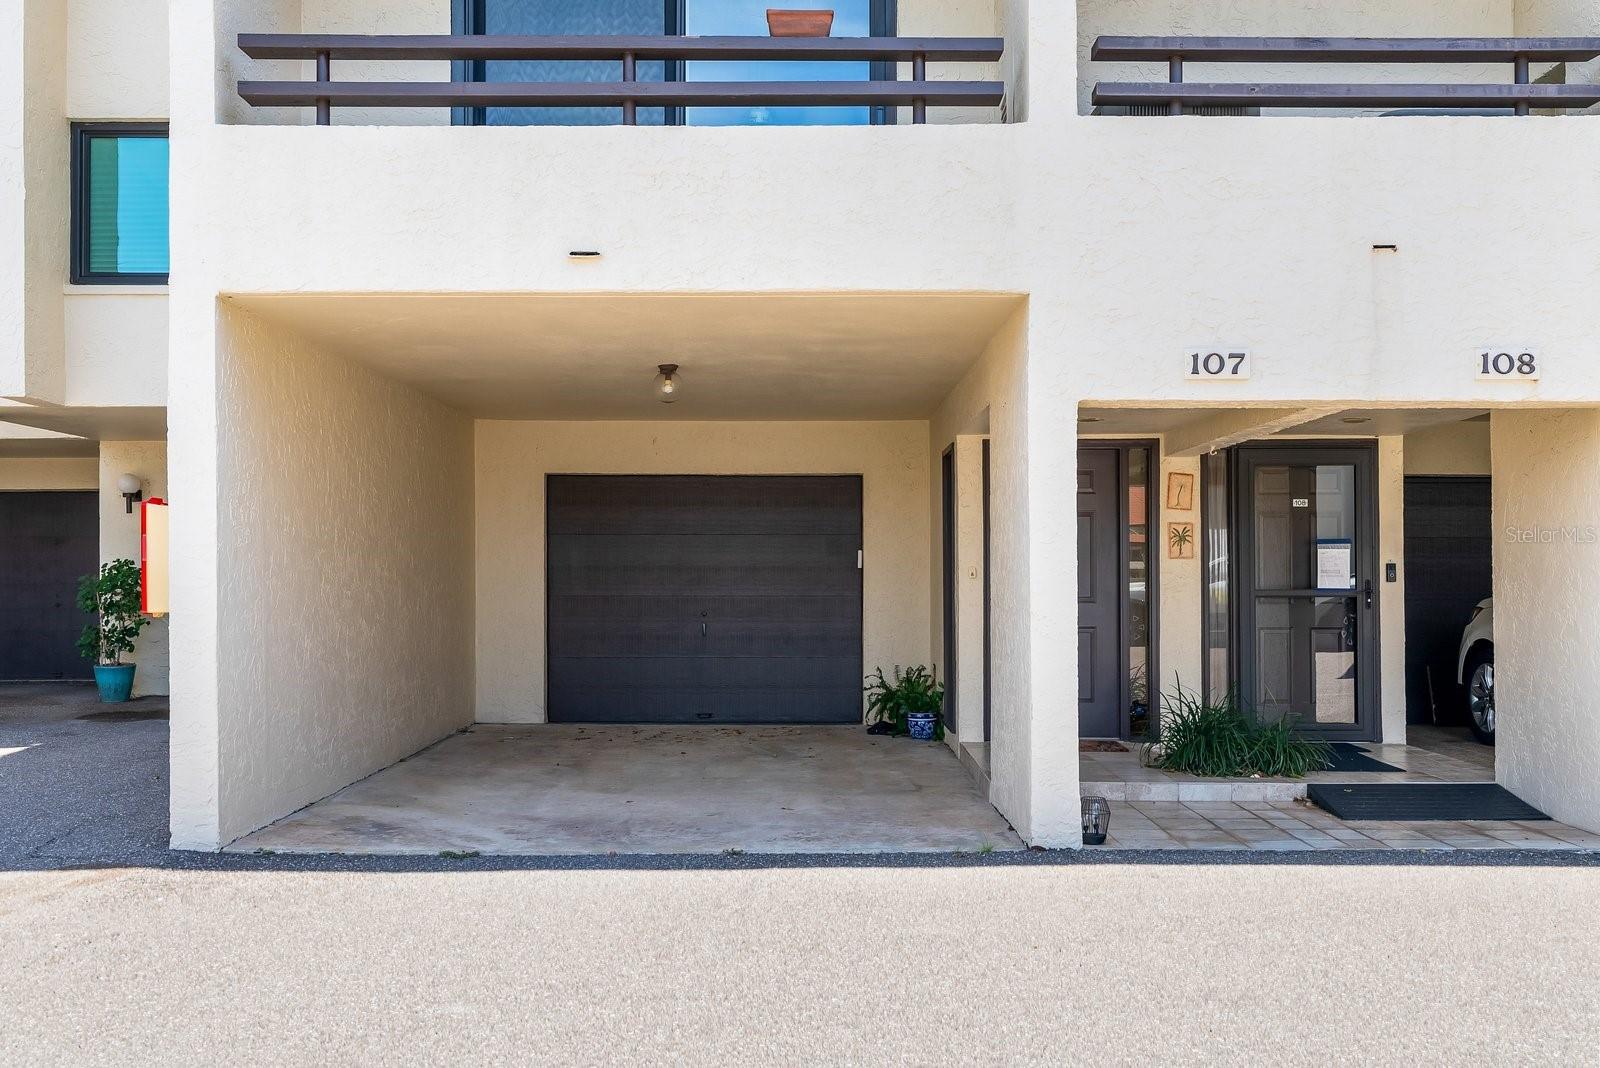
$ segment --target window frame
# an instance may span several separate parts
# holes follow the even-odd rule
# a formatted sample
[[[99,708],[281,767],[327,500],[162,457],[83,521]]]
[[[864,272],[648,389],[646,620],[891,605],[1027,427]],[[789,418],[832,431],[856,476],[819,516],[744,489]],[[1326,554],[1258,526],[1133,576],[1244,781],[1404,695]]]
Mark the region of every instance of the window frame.
[[[95,137],[132,137],[159,138],[170,141],[169,123],[161,122],[72,122],[71,128],[70,175],[70,248],[69,281],[75,285],[168,285],[171,273],[96,272],[89,269],[89,184],[88,180],[89,140]],[[170,166],[167,189],[170,203]]]

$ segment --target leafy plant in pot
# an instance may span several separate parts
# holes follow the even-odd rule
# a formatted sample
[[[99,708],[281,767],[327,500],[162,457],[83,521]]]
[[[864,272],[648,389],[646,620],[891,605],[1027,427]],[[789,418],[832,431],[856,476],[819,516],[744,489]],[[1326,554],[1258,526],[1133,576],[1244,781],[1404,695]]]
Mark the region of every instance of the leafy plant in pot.
[[[139,567],[131,559],[119,559],[102,565],[98,572],[85,576],[80,580],[77,597],[78,608],[95,616],[85,627],[77,643],[80,653],[92,662],[102,703],[120,703],[130,699],[136,664],[123,662],[122,657],[133,650],[138,635],[152,620],[141,612]]]
[[[881,667],[866,678],[867,720],[870,732],[900,736],[908,735],[917,740],[942,740],[944,733],[942,713],[944,705],[945,687],[937,678],[936,670],[919,665],[903,670],[895,666],[892,677],[886,677]]]

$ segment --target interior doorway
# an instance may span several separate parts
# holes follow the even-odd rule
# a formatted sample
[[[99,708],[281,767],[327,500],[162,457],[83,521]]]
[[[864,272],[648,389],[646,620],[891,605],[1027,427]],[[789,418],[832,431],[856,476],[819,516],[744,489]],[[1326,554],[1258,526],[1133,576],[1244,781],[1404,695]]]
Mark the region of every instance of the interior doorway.
[[[1407,720],[1412,724],[1459,726],[1467,724],[1466,695],[1457,677],[1463,632],[1478,604],[1492,595],[1492,479],[1479,476],[1407,476],[1404,483],[1404,533]]]
[[[1151,542],[1156,444],[1150,441],[1083,441],[1079,443],[1077,476],[1079,711],[1079,733],[1082,738],[1135,739],[1151,736],[1156,728],[1150,700],[1151,680],[1157,678],[1155,641],[1156,559]]]
[[[1249,708],[1264,721],[1292,717],[1301,731],[1347,740],[1377,740],[1380,732],[1376,483],[1376,444],[1275,443],[1241,446],[1236,450],[1235,505],[1238,523],[1238,566],[1234,574],[1239,634],[1239,690]]]

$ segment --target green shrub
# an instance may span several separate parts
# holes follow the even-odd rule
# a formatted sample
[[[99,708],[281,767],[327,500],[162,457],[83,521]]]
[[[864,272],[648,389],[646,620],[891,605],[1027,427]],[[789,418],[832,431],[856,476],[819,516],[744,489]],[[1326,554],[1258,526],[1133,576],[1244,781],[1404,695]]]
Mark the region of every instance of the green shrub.
[[[80,581],[77,597],[77,607],[95,617],[84,629],[77,643],[80,654],[99,665],[120,665],[122,654],[133,651],[138,634],[152,620],[141,613],[141,578],[139,566],[130,559],[119,559],[102,565],[99,571],[85,576]]]
[[[935,712],[935,739],[942,739],[944,728],[942,714],[946,687],[937,680],[936,670],[918,665],[902,671],[898,666],[894,668],[892,680],[884,675],[881,667],[867,677],[864,692],[867,698],[867,724],[884,723],[891,727],[895,735],[909,734],[907,714],[913,712]]]
[[[1179,686],[1171,696],[1164,695],[1159,739],[1142,747],[1141,760],[1148,767],[1206,777],[1241,777],[1255,775],[1296,778],[1327,766],[1331,752],[1326,742],[1295,736],[1291,717],[1263,725],[1241,709],[1235,693],[1218,700],[1208,700]]]

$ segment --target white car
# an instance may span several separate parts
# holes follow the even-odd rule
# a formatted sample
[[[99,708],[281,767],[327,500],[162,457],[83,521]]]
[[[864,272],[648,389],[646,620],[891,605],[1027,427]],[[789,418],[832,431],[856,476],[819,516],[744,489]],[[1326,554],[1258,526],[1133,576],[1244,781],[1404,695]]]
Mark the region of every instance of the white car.
[[[1474,734],[1481,743],[1494,745],[1496,719],[1494,695],[1493,601],[1490,597],[1478,603],[1462,635],[1458,661],[1458,680],[1465,689],[1469,724]]]

